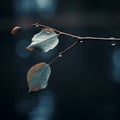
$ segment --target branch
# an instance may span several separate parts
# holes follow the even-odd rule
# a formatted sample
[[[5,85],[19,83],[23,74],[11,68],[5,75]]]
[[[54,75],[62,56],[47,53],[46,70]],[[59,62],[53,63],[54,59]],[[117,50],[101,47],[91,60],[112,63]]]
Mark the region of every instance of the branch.
[[[29,27],[35,26],[36,27],[41,27],[50,29],[54,30],[54,31],[59,33],[60,35],[64,35],[69,37],[74,38],[79,41],[90,40],[98,40],[102,41],[100,40],[105,41],[120,41],[120,38],[116,38],[112,37],[108,38],[96,37],[86,37],[78,36],[64,32],[58,30],[53,28],[39,23],[37,23],[30,25],[21,27],[17,26],[12,29],[11,33],[15,35],[16,34],[18,34],[21,30],[26,28]]]
[[[42,24],[36,23],[31,25],[34,25],[32,26],[40,27],[44,27],[49,29],[53,29],[54,31],[59,33],[59,34],[68,36],[76,39],[81,41],[82,40],[101,40],[106,41],[104,40],[109,41],[115,41],[113,40],[118,41],[120,41],[120,38],[116,38],[112,37],[108,38],[96,37],[84,37],[78,36],[64,32],[58,30],[48,26]]]

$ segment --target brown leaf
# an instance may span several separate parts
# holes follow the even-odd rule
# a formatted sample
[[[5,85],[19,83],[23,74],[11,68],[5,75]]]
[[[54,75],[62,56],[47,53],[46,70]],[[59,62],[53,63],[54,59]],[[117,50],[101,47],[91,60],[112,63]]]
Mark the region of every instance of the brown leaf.
[[[15,35],[19,33],[21,31],[21,27],[17,26],[13,28],[11,32],[11,34]]]
[[[37,91],[43,89],[47,86],[47,82],[50,75],[51,69],[50,71],[50,67],[46,63],[42,62],[43,63],[39,63],[35,65],[30,68],[27,74],[27,81],[29,89],[29,93],[31,91]]]

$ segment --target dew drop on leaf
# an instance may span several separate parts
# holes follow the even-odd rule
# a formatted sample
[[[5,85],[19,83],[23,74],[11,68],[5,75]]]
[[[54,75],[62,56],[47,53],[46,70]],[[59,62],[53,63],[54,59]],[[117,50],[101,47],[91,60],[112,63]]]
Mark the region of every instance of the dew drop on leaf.
[[[43,28],[45,29],[40,30],[42,31],[38,33],[33,36],[31,44],[25,49],[31,50],[35,50],[36,48],[40,50],[40,51],[45,53],[46,52],[47,52],[52,49],[56,47],[57,46],[59,42],[58,38],[58,34],[55,33],[53,29]]]
[[[51,71],[50,66],[47,64],[43,62],[42,62],[40,63],[39,63],[35,65],[30,68],[27,74],[27,81],[29,89],[29,92],[34,91],[36,91],[46,88],[48,83],[47,84]]]

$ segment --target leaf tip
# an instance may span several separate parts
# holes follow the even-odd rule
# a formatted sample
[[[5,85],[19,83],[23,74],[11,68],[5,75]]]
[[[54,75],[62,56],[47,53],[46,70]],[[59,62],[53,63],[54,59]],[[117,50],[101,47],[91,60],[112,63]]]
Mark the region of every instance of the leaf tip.
[[[35,92],[43,89],[45,88],[42,88],[38,86],[38,87],[29,88],[28,93],[33,92]]]
[[[24,48],[27,50],[32,51],[41,52],[39,48],[35,47],[28,47],[30,46]]]
[[[25,47],[26,50],[33,51],[33,48],[31,47]]]

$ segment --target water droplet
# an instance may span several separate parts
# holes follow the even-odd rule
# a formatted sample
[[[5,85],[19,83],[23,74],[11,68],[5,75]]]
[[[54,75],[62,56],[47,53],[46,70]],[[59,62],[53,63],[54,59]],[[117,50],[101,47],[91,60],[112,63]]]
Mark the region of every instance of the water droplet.
[[[37,27],[39,27],[39,24],[37,23],[34,25]]]
[[[59,57],[62,57],[62,55],[63,54],[59,53]]]
[[[36,25],[36,27],[39,27],[39,25]]]
[[[117,43],[115,41],[110,43],[112,44],[110,45],[115,46]]]
[[[80,41],[80,43],[83,43],[83,41]]]

